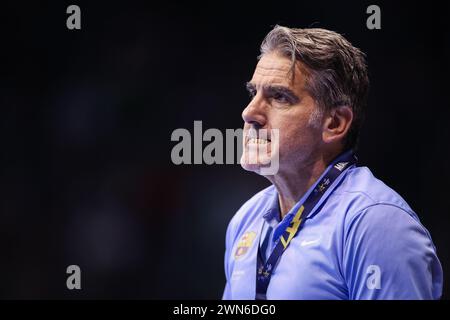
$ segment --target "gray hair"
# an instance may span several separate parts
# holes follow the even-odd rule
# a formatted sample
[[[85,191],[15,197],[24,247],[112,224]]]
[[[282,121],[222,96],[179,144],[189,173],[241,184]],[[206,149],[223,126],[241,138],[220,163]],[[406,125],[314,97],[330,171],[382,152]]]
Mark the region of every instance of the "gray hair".
[[[278,52],[292,60],[291,73],[294,77],[295,62],[300,60],[302,69],[306,76],[306,89],[316,102],[321,113],[340,106],[348,106],[352,108],[353,114],[353,121],[344,142],[344,149],[356,148],[360,129],[364,116],[364,112],[367,102],[369,83],[365,54],[354,46],[341,35],[329,30],[317,28],[309,28],[305,29],[284,27],[276,25],[267,35],[261,45],[261,55],[272,52]],[[317,120],[317,114],[313,117]]]

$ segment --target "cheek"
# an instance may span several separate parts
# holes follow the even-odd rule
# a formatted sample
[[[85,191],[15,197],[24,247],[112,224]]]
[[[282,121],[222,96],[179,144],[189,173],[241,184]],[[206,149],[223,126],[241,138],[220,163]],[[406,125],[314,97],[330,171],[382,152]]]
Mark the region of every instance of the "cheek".
[[[280,145],[280,151],[286,150],[286,152],[293,148],[298,148],[303,146],[312,144],[317,142],[319,130],[310,123],[311,114],[313,110],[307,105],[299,105],[290,110],[285,110],[270,114],[270,127],[279,129]]]
[[[320,137],[320,133],[318,129],[311,126],[307,123],[301,122],[295,126],[280,128],[280,155],[294,152],[298,150],[313,147],[318,143]]]

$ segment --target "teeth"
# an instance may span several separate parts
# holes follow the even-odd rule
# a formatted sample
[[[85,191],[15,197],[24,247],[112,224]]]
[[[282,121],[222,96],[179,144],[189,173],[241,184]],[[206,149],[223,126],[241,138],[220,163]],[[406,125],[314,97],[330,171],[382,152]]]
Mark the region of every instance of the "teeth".
[[[250,138],[248,142],[248,143],[261,144],[267,144],[269,141],[265,139],[255,138]]]

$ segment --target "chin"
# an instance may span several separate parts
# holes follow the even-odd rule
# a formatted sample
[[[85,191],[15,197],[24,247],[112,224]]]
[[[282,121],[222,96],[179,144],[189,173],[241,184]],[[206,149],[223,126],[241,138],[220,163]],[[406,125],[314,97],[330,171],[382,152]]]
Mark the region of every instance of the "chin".
[[[253,172],[258,173],[260,172],[261,165],[259,164],[251,164],[241,159],[241,166],[244,170]]]
[[[240,162],[241,166],[244,170],[253,172],[260,175],[268,175],[264,173],[266,172],[266,170],[271,167],[272,159],[268,156],[267,159],[260,159],[263,161],[250,161],[248,157],[244,154],[243,155]]]

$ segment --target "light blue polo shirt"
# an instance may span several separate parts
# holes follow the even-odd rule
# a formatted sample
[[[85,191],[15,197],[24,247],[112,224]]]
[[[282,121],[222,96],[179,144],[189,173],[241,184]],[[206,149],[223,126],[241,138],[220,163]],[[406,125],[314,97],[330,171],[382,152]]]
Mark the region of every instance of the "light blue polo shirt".
[[[353,165],[336,179],[306,218],[305,223],[281,257],[273,273],[267,291],[267,299],[437,299],[441,297],[443,280],[442,269],[429,233],[402,197],[375,177],[367,167],[357,167]],[[260,245],[267,258],[289,222],[315,186],[315,183],[283,219],[279,221],[278,193],[273,185],[259,192],[243,205],[229,223],[226,235],[225,272],[227,282],[222,299],[255,299],[257,246]],[[322,176],[332,167],[332,162]]]

